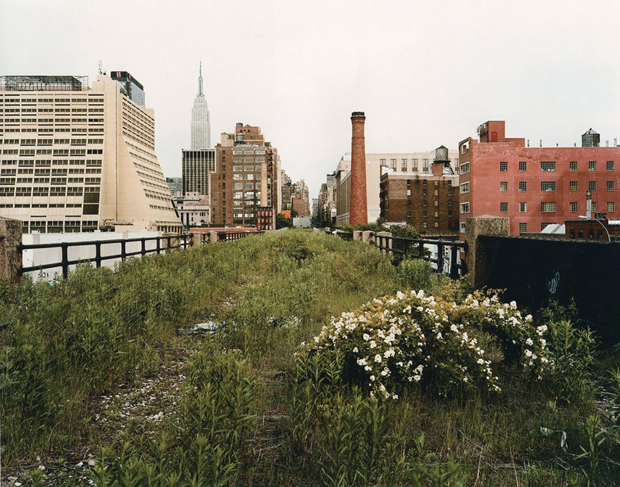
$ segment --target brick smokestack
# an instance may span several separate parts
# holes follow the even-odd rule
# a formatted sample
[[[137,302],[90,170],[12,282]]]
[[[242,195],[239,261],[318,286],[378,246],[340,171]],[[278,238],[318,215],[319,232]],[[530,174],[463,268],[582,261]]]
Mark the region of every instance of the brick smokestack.
[[[353,112],[351,117],[352,125],[351,175],[350,180],[350,225],[368,224],[367,213],[366,167],[365,154],[365,138],[364,133],[365,117],[364,112]]]

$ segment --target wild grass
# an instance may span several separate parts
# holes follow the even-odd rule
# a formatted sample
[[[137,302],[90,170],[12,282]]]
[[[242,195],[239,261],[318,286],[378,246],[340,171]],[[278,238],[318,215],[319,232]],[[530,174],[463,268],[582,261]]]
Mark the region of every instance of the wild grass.
[[[322,358],[296,353],[301,342],[311,340],[332,316],[356,309],[373,298],[415,288],[461,300],[470,292],[466,284],[452,283],[432,273],[424,262],[404,262],[397,270],[371,246],[310,232],[289,231],[125,262],[116,271],[81,267],[66,280],[49,285],[40,283],[0,291],[0,322],[9,324],[0,331],[2,461],[25,482],[69,485],[36,468],[19,475],[23,465],[51,461],[88,447],[98,449],[96,465],[83,470],[97,485],[547,485],[615,485],[620,475],[618,416],[620,397],[617,351],[603,358],[596,350],[595,338],[572,323],[570,317],[556,309],[541,318],[549,327],[555,368],[539,385],[509,372],[501,376],[501,395],[473,391],[442,400],[416,389],[405,390],[398,401],[379,401],[345,380],[343,358],[338,352]],[[155,375],[171,356],[187,356],[179,394],[163,421],[142,430],[119,420],[117,431],[104,430],[91,411],[98,398]],[[178,337],[176,331],[207,319],[223,323],[217,332],[200,337]]]

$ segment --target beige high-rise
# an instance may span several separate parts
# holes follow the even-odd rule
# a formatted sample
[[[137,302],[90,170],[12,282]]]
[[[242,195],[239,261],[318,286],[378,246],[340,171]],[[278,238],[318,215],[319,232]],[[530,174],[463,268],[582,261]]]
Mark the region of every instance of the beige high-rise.
[[[105,75],[100,75],[89,89],[86,78],[74,76],[0,76],[0,215],[23,221],[24,232],[69,232],[90,231],[100,228],[122,231],[153,230],[175,233],[181,231],[181,222],[172,205],[170,192],[155,153],[155,123],[153,110],[139,105],[130,98],[122,84]]]

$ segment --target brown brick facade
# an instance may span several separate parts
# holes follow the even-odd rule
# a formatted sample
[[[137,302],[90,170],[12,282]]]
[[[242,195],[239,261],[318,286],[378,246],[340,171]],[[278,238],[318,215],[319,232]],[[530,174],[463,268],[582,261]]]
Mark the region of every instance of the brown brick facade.
[[[425,230],[430,232],[453,233],[458,232],[458,210],[459,206],[458,193],[458,176],[430,175],[397,175],[388,173],[382,176],[380,193],[381,205],[381,216],[387,223],[405,223],[420,231]]]
[[[365,141],[364,132],[365,116],[363,112],[353,112],[351,117],[352,125],[352,139],[350,189],[350,225],[368,224],[367,205],[366,176]]]

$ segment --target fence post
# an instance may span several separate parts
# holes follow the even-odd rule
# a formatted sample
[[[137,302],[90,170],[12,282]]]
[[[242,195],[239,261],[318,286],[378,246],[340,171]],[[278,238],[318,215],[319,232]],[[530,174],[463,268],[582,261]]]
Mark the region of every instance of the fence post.
[[[143,238],[141,238],[141,256],[145,256],[146,254],[146,240],[143,236]]]
[[[22,255],[19,247],[22,242],[22,221],[0,217],[0,281],[6,280],[10,286],[19,284],[21,279],[19,271],[22,266]]]
[[[484,285],[484,271],[486,263],[486,255],[478,239],[479,235],[509,236],[510,232],[510,219],[505,217],[498,217],[485,215],[481,216],[467,218],[466,227],[465,240],[467,244],[466,256],[467,274],[469,280],[476,288]]]
[[[379,240],[379,246],[384,247],[382,251],[383,255],[389,255],[392,250],[392,236],[391,232],[379,232],[375,235]]]
[[[100,268],[101,266],[101,241],[100,243],[99,241],[95,243],[95,260],[96,268]]]
[[[438,243],[437,246],[437,270],[438,274],[443,272],[444,260],[444,244],[442,243]]]
[[[126,244],[125,240],[122,240],[121,243],[121,260],[124,261],[126,260]]]
[[[156,237],[156,248],[157,254],[160,254],[161,250],[161,246],[160,241],[161,237],[157,236],[159,237]]]
[[[209,240],[208,238],[209,243],[217,243],[218,241],[218,232],[214,231],[210,231],[208,234],[209,236]]]
[[[61,261],[63,274],[63,278],[66,279],[68,278],[69,269],[68,262],[68,244],[66,243],[62,243],[61,246],[61,250],[62,256]]]
[[[459,273],[457,265],[457,248],[454,244],[451,247],[451,256],[450,261],[451,259],[450,272],[450,277],[453,279],[458,279],[459,275]]]

